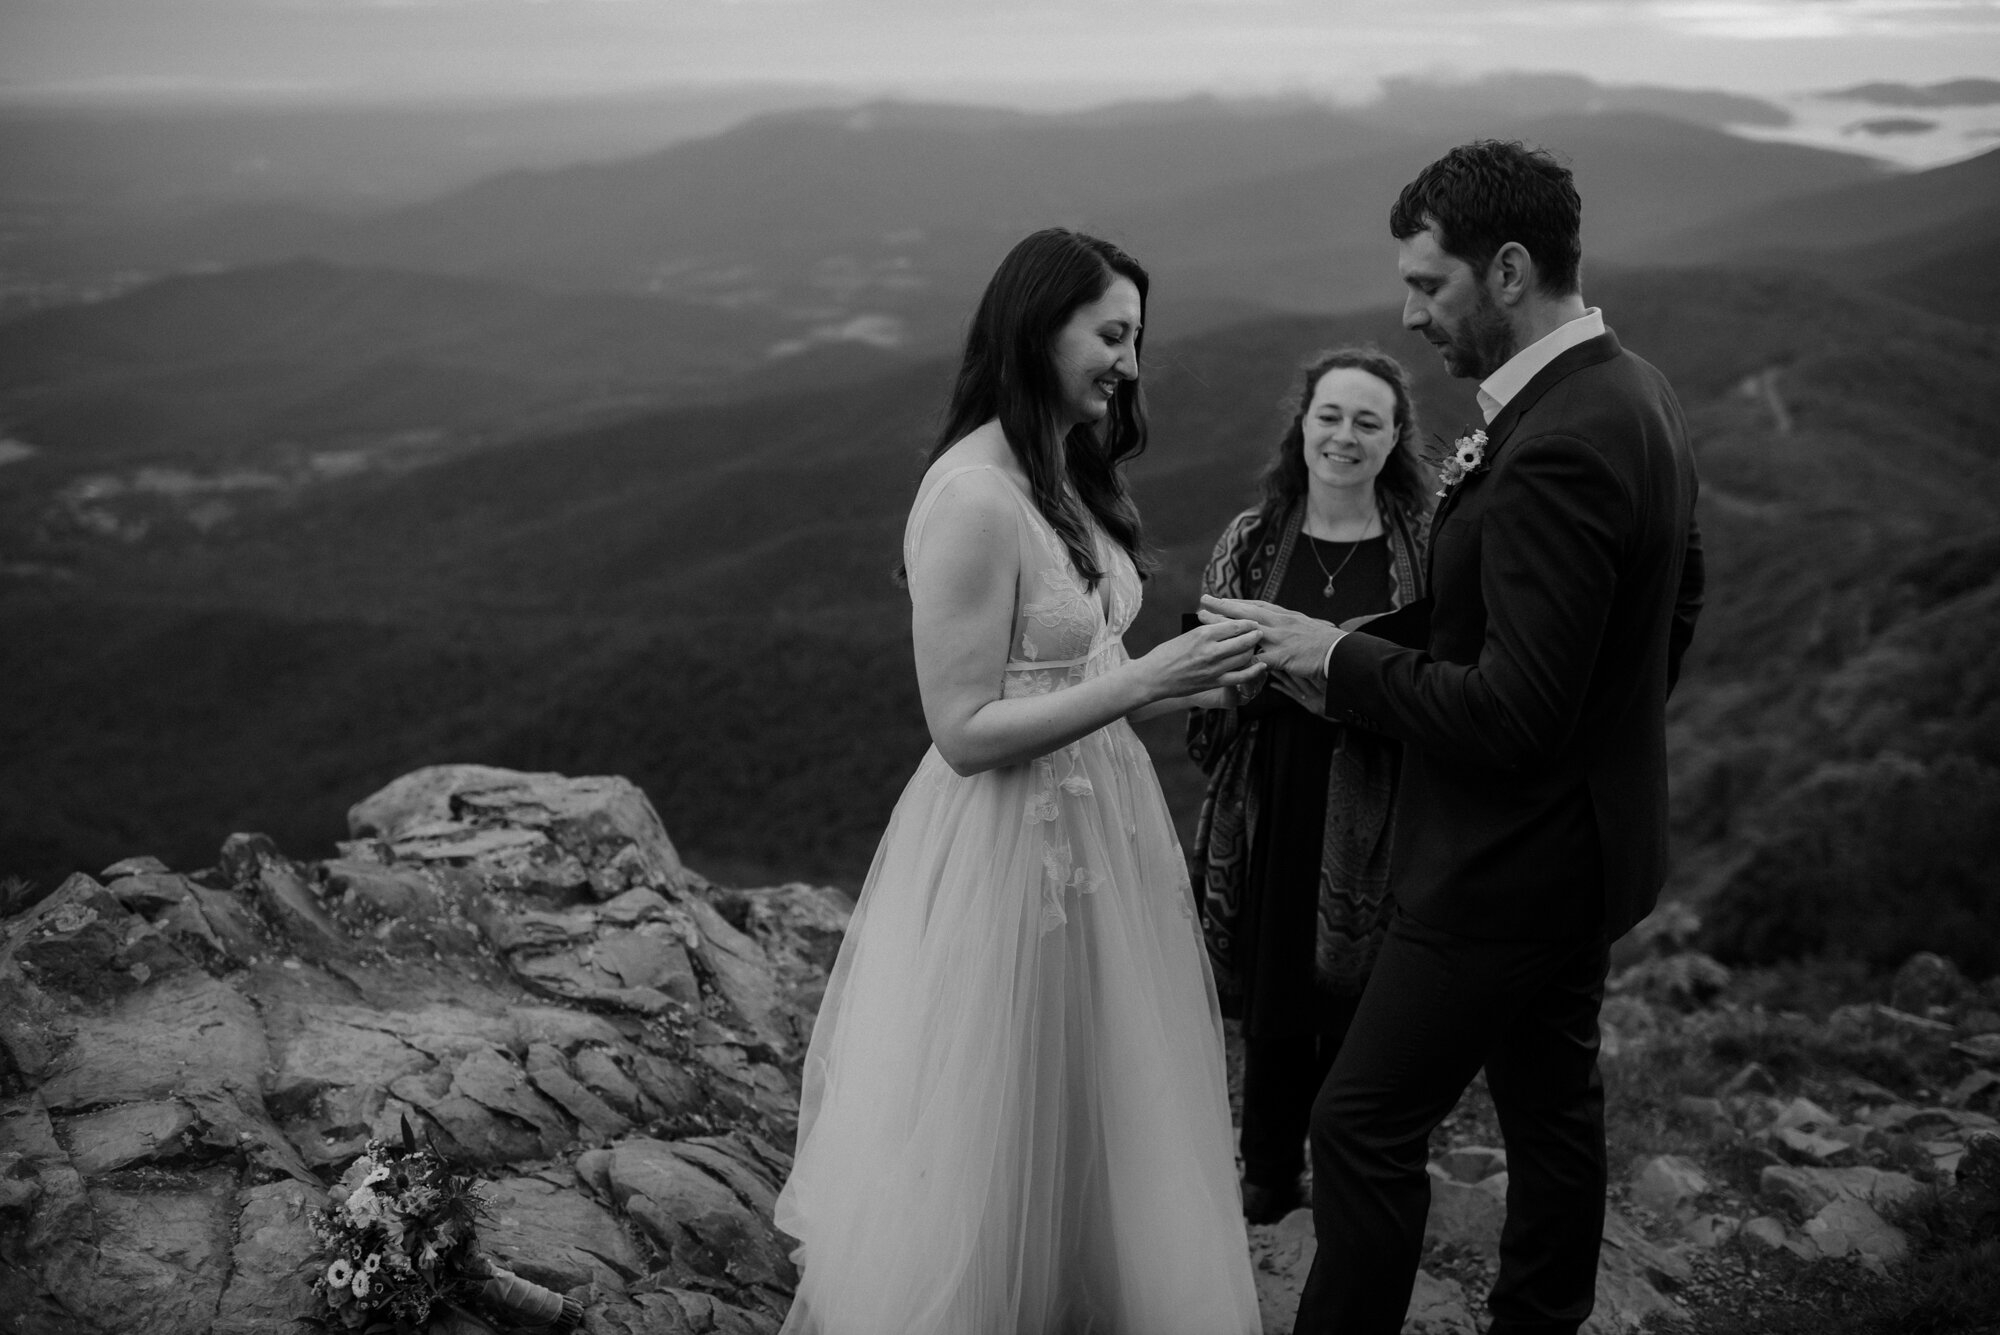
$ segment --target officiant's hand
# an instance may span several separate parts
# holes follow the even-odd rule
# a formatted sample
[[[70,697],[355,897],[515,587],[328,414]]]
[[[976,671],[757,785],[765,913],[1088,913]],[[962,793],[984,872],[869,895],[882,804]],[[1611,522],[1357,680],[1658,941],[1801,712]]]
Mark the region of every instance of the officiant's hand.
[[[1261,632],[1255,656],[1275,670],[1308,681],[1322,681],[1325,656],[1340,633],[1335,626],[1268,602],[1217,598],[1211,595],[1202,595],[1201,619],[1206,623],[1251,621]]]

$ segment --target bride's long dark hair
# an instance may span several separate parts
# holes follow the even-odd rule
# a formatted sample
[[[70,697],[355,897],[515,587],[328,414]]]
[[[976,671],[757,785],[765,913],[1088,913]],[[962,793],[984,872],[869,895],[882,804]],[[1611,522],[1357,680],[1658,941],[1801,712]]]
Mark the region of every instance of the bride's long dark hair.
[[[1034,233],[1015,245],[995,271],[973,316],[943,427],[927,456],[926,465],[983,423],[995,418],[1029,481],[1035,505],[1064,543],[1076,567],[1093,591],[1103,575],[1088,538],[1090,517],[1127,550],[1144,574],[1140,519],[1118,467],[1144,450],[1148,430],[1138,381],[1121,382],[1102,422],[1075,426],[1058,442],[1052,424],[1061,392],[1052,356],[1055,338],[1078,308],[1101,298],[1117,276],[1131,280],[1140,295],[1142,318],[1150,277],[1134,258],[1110,242],[1058,227]]]

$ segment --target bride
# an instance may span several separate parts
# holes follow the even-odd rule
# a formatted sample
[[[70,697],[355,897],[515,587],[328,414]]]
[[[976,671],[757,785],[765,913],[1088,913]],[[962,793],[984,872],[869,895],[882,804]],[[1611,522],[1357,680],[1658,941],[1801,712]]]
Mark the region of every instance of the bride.
[[[1219,1019],[1182,854],[1149,759],[1126,719],[1226,700],[1224,692],[1262,682],[1251,622],[1207,624],[1130,661],[1120,640],[1140,606],[1139,521],[1118,469],[1146,443],[1137,379],[1147,273],[1114,245],[1053,229],[1020,241],[993,275],[974,317],[943,431],[907,522],[904,545],[918,683],[933,743],[891,815],[830,980],[806,1057],[797,1160],[775,1210],[803,1272],[787,1335],[1246,1335],[1259,1323],[1234,1172]]]

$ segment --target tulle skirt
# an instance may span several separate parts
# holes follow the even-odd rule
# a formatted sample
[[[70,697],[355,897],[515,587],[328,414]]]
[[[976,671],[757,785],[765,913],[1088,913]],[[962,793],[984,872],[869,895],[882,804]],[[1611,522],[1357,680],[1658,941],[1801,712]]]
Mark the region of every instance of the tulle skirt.
[[[797,1162],[777,1204],[776,1224],[799,1242],[800,1285],[786,1335],[1236,1335],[1260,1328],[1234,1169],[1219,1017],[1184,862],[1149,759],[1122,720],[1045,759],[962,778],[930,751],[892,814],[831,977],[806,1057]]]

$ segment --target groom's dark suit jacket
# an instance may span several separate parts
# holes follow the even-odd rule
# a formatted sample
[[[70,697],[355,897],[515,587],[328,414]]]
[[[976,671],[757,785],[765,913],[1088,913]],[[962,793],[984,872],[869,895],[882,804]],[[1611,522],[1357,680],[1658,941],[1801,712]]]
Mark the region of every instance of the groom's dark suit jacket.
[[[1693,513],[1697,487],[1682,411],[1664,377],[1607,333],[1562,353],[1532,379],[1487,428],[1486,464],[1449,491],[1435,517],[1430,548],[1430,598],[1341,639],[1329,659],[1328,716],[1396,736],[1408,743],[1397,800],[1391,883],[1401,909],[1424,924],[1476,938],[1525,940],[1572,936],[1602,924],[1614,939],[1651,910],[1667,869],[1667,796],[1664,709],[1700,606],[1704,567]]]

